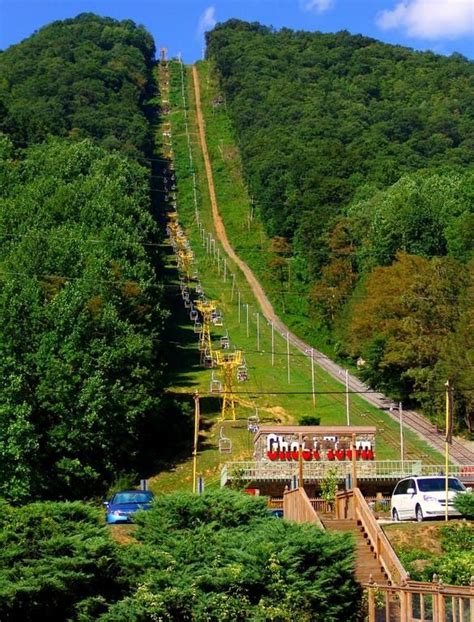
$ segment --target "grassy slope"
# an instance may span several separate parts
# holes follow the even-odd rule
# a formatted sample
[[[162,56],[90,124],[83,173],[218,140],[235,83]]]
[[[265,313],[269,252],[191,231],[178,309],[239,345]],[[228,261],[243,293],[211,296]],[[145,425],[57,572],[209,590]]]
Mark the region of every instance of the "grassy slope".
[[[290,352],[291,383],[288,385],[286,342],[275,333],[275,354],[273,367],[271,353],[271,329],[260,314],[260,351],[257,351],[257,306],[244,278],[227,258],[227,278],[224,283],[222,261],[218,270],[216,258],[206,253],[196,224],[191,173],[181,94],[180,69],[178,63],[171,63],[172,74],[170,99],[172,107],[171,119],[175,160],[178,177],[178,213],[196,256],[198,272],[208,298],[218,300],[225,319],[224,328],[212,331],[216,338],[228,331],[232,345],[244,349],[251,380],[236,387],[247,394],[240,396],[236,423],[224,422],[225,435],[231,438],[234,447],[232,455],[220,455],[216,448],[220,425],[217,421],[220,405],[215,397],[207,397],[202,400],[203,420],[198,470],[205,475],[207,484],[217,483],[221,464],[230,460],[252,459],[252,438],[246,427],[248,417],[255,414],[257,407],[261,421],[287,422],[296,421],[303,415],[315,415],[321,418],[321,425],[337,425],[346,423],[344,395],[316,395],[316,409],[312,403],[310,361],[293,348]],[[255,247],[257,238],[263,247],[268,246],[262,228],[255,220],[248,227],[249,202],[241,176],[239,158],[225,111],[212,112],[211,100],[215,92],[207,73],[207,63],[200,63],[201,86],[206,122],[206,131],[219,204],[229,237],[235,248],[247,259],[243,246]],[[174,392],[192,394],[196,389],[208,393],[211,372],[198,367],[197,338],[191,330],[191,323],[178,300],[176,310],[177,327],[171,338],[180,342],[176,359]],[[393,420],[354,395],[351,399],[351,424],[377,425],[380,432],[377,439],[377,459],[398,459],[398,426]],[[196,130],[191,72],[186,71],[186,93],[188,104],[188,120],[194,169],[197,177],[199,217],[206,231],[213,232],[206,178]],[[175,469],[157,476],[151,486],[162,491],[191,487],[191,461],[185,458]],[[407,459],[422,458],[428,462],[438,463],[442,458],[410,433],[406,433]],[[316,391],[341,391],[344,387],[316,366]],[[269,395],[268,390],[303,392],[307,394],[283,395]],[[265,254],[259,256],[260,269],[255,270],[260,275],[265,273]],[[249,305],[249,330],[247,335],[245,303]],[[240,319],[239,323],[238,292],[241,300]],[[231,273],[235,275],[235,285],[233,289]]]

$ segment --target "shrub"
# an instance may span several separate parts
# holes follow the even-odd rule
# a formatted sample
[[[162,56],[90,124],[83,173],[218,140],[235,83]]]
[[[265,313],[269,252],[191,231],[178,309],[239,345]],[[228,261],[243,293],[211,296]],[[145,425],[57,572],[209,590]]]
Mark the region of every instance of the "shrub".
[[[468,492],[470,493],[456,495],[454,501],[454,505],[457,510],[465,517],[470,519],[474,519],[474,492]]]

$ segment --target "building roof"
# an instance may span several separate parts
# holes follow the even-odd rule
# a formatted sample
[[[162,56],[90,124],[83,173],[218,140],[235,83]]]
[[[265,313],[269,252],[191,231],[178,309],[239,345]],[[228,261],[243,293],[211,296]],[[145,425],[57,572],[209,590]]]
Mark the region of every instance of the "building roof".
[[[377,428],[374,426],[260,426],[254,440],[256,442],[261,435],[274,434],[284,435],[287,434],[320,435],[332,436],[358,434],[376,434]]]

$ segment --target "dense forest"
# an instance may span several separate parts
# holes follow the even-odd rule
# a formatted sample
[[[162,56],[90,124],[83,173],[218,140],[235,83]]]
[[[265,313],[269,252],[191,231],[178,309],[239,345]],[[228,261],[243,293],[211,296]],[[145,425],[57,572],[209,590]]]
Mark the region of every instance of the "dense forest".
[[[155,48],[152,36],[142,27],[138,27],[130,20],[118,21],[89,14],[83,14],[73,19],[55,22],[41,29],[31,37],[5,50],[0,57],[0,130],[8,134],[16,146],[26,146],[43,140],[50,134],[75,138],[90,137],[107,148],[117,149],[130,153],[142,154],[151,147],[151,132],[147,117],[146,101],[154,92],[151,74]]]
[[[149,169],[136,161],[147,153],[151,134],[146,97],[155,91],[151,74],[154,45],[149,33],[131,23],[83,14],[77,18],[54,23],[0,55],[2,117],[0,143],[0,378],[0,496],[15,502],[41,498],[85,498],[102,493],[119,475],[156,473],[156,438],[174,452],[172,437],[183,422],[177,407],[164,397],[165,365],[162,337],[167,317],[163,296],[161,258],[157,250],[160,234],[152,212]]]
[[[414,51],[343,32],[328,34],[273,29],[232,19],[207,34],[207,55],[214,63],[239,145],[248,188],[268,233],[274,257],[269,263],[279,287],[289,288],[289,263],[291,259],[291,289],[297,299],[306,291],[307,313],[317,333],[331,344],[335,354],[360,360],[363,380],[405,402],[418,403],[433,417],[442,409],[443,384],[449,377],[456,388],[456,425],[474,430],[473,334],[474,178],[474,66],[459,54],[446,57]]]

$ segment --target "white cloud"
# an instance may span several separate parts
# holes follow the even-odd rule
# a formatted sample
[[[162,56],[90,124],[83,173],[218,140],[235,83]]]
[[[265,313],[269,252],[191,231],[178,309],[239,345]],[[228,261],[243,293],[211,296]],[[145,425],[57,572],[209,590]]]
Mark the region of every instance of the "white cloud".
[[[215,6],[207,7],[200,17],[198,22],[197,33],[199,37],[203,36],[205,32],[211,30],[215,26],[217,22],[215,16]]]
[[[306,11],[311,12],[322,13],[330,9],[334,5],[334,0],[301,0],[301,7]]]
[[[379,27],[384,30],[401,29],[405,31],[408,36],[434,40],[442,38],[448,38],[453,39],[457,37],[474,33],[474,0],[404,0],[395,5],[394,10],[386,10],[379,13],[376,22]]]

